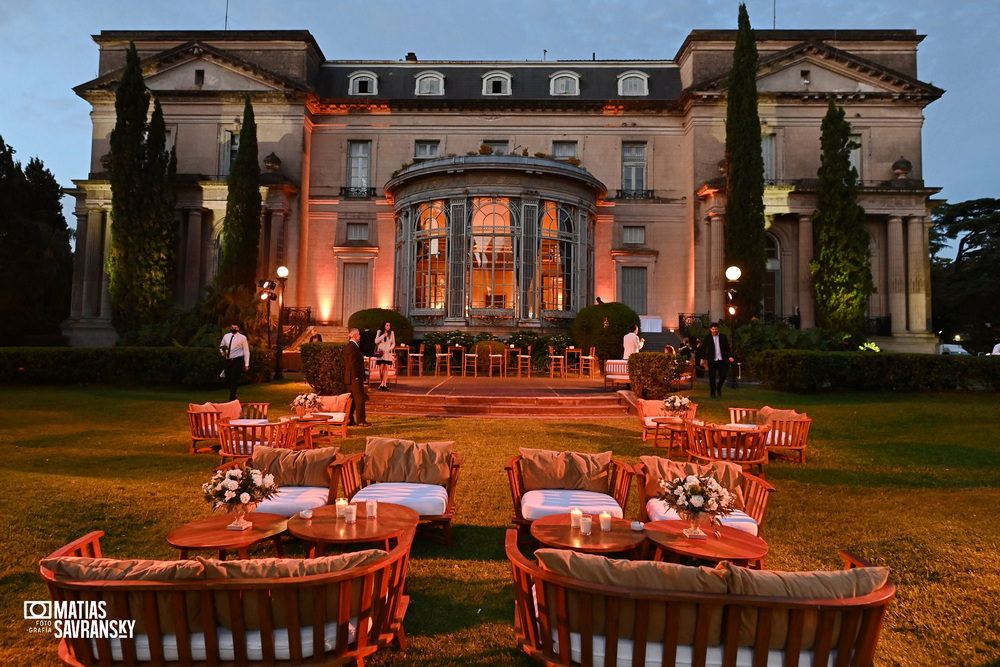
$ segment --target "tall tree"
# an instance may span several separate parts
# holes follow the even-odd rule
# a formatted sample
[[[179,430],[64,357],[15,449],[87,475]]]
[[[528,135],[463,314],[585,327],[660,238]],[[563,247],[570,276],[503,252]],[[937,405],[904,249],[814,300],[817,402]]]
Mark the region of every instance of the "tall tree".
[[[68,316],[70,287],[72,274],[71,232],[66,223],[61,206],[62,189],[40,160],[32,158],[24,170],[13,158],[15,151],[6,145],[0,136],[0,263],[8,276],[16,279],[17,285],[0,291],[0,345],[15,345],[24,342],[26,336],[58,334],[60,322]]]
[[[734,298],[738,319],[745,321],[760,314],[766,265],[763,194],[763,165],[756,81],[758,54],[745,3],[739,6],[738,28],[733,56],[733,65],[727,80],[726,152],[726,181],[725,259],[727,266],[736,265],[742,270],[742,277]]]
[[[821,162],[816,189],[817,209],[814,216],[814,258],[811,262],[812,290],[816,305],[816,320],[819,327],[842,331],[859,336],[864,334],[865,313],[869,297],[875,290],[870,268],[869,235],[864,227],[865,210],[857,203],[858,174],[850,162],[850,152],[855,146],[850,137],[850,125],[845,119],[845,112],[830,100],[821,128]]]
[[[256,126],[252,104],[247,96],[239,138],[239,147],[227,180],[228,189],[226,215],[223,226],[221,242],[221,256],[216,284],[220,292],[236,289],[253,293],[257,274],[257,261],[260,232],[261,199],[259,187],[260,174]]]
[[[111,246],[108,260],[109,288],[112,305],[112,321],[118,332],[124,334],[156,321],[168,310],[173,297],[177,229],[173,213],[173,194],[169,183],[172,158],[165,148],[165,129],[162,112],[156,103],[151,123],[147,124],[150,95],[144,83],[138,53],[131,43],[126,55],[126,66],[116,92],[116,125],[110,137],[112,202]]]

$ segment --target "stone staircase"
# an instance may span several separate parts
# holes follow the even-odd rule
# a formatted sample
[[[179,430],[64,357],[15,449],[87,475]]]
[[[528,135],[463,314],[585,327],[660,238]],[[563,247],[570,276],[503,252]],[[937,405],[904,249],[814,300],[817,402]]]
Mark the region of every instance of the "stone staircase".
[[[599,394],[588,396],[513,396],[424,394],[372,391],[366,406],[369,413],[381,415],[412,415],[431,416],[571,419],[624,417],[628,415],[629,404],[616,393]]]
[[[666,345],[673,345],[676,350],[681,344],[681,338],[675,333],[668,330],[663,332],[640,332],[640,337],[644,338],[645,342],[642,351],[649,352],[663,352]]]
[[[301,344],[308,342],[311,336],[316,333],[322,335],[324,342],[347,342],[348,328],[344,326],[332,325],[314,325],[306,328],[303,332],[286,350],[297,351]]]

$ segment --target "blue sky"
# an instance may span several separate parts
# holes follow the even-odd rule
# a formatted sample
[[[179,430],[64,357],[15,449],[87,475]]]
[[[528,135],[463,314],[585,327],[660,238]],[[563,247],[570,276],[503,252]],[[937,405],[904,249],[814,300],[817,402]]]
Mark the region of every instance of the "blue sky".
[[[735,0],[356,0],[229,0],[229,29],[309,29],[329,59],[399,59],[412,50],[422,59],[483,59],[540,60],[545,49],[549,59],[606,58],[671,59],[691,29],[734,29],[739,1]],[[945,95],[926,109],[923,173],[926,185],[943,188],[941,197],[953,201],[999,196],[995,162],[1000,152],[1000,68],[993,62],[1000,11],[999,0],[881,0],[877,3],[839,0],[747,0],[751,23],[759,29],[913,29],[926,36],[918,53],[918,78],[947,90]],[[0,136],[18,151],[17,160],[38,156],[65,187],[86,176],[89,162],[89,105],[72,92],[72,87],[96,76],[98,50],[90,35],[113,29],[221,29],[225,27],[227,0],[25,0],[17,2],[0,2],[0,37],[4,46],[4,64],[0,71],[0,88],[7,92],[0,108]]]

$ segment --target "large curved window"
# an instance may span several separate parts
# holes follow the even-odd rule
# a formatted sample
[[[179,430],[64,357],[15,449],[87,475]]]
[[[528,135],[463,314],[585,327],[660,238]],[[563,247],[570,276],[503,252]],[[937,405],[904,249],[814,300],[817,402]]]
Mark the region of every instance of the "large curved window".
[[[415,252],[414,273],[413,307],[417,309],[444,309],[445,303],[447,268],[447,220],[443,201],[433,201],[425,204],[418,208],[414,219],[413,242]]]
[[[562,311],[571,309],[571,301],[573,269],[573,222],[570,210],[551,201],[544,201],[542,206],[540,226],[540,250],[538,260],[539,283],[541,288],[541,311]]]
[[[471,253],[468,274],[468,286],[470,297],[470,308],[475,309],[509,309],[513,307],[515,291],[515,273],[513,239],[513,214],[507,198],[473,198],[470,221]]]

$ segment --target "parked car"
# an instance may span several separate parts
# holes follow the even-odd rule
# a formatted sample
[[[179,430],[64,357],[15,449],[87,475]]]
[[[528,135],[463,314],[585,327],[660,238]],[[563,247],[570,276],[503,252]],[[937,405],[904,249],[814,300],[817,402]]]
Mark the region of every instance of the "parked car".
[[[939,344],[938,349],[939,354],[946,355],[963,355],[970,356],[969,352],[961,346],[956,344]]]

